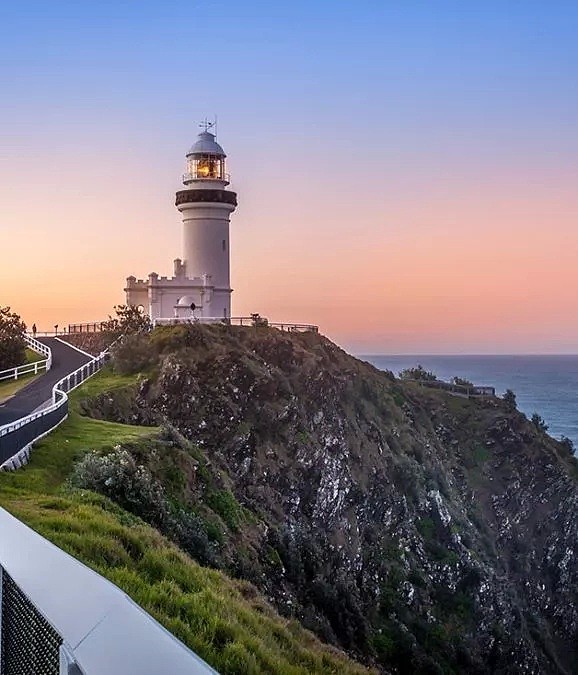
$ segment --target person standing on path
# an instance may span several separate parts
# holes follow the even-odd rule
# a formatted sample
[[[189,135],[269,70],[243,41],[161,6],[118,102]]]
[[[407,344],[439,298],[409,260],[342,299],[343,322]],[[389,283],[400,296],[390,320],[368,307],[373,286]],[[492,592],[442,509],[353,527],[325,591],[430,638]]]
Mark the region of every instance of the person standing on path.
[[[37,328],[35,323],[33,323],[32,328],[33,338],[36,338]]]

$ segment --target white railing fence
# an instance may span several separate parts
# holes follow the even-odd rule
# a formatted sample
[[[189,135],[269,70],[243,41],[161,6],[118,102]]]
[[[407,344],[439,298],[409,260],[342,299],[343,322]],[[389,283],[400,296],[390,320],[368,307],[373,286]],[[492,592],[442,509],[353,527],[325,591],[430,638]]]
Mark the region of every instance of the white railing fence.
[[[1,596],[0,669],[7,675],[144,675],[215,675],[215,671],[156,621],[116,586],[36,533],[4,510],[0,508],[0,590]]]
[[[217,675],[215,671],[156,621],[116,586],[26,526],[4,510],[0,510],[0,673],[7,675],[123,675],[130,673],[153,675],[166,672],[175,675]],[[43,410],[0,427],[0,452],[12,447],[17,450],[0,468],[6,470],[19,468],[28,461],[32,444],[62,422],[68,415],[68,393],[99,371],[107,360],[108,352],[102,353],[62,379],[53,387],[51,404]]]
[[[16,380],[25,375],[37,374],[44,369],[47,373],[50,369],[52,362],[51,350],[45,345],[33,338],[25,334],[24,337],[28,347],[34,351],[46,357],[45,359],[0,371],[0,381],[9,380]]]
[[[162,326],[184,324],[217,324],[264,328],[269,327],[278,329],[282,331],[297,332],[313,332],[317,333],[320,329],[316,325],[285,322],[271,322],[266,318],[259,315],[254,316],[236,317],[196,317],[192,316],[186,317],[160,317],[153,320],[153,327]]]
[[[0,470],[16,470],[28,462],[32,444],[47,434],[66,419],[68,415],[68,398],[67,394],[101,369],[109,355],[106,351],[102,353],[62,379],[54,385],[52,392],[52,401],[50,405],[38,411],[0,427],[0,457],[8,456],[0,466]]]

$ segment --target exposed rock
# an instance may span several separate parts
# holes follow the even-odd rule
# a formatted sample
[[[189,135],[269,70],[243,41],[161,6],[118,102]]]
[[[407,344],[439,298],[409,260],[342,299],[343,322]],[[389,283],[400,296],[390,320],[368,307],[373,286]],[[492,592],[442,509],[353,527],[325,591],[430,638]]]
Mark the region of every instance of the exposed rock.
[[[199,449],[214,481],[231,493],[249,516],[225,536],[223,560],[235,560],[237,574],[251,578],[286,615],[294,615],[327,640],[340,644],[363,661],[380,663],[385,672],[571,673],[577,671],[578,587],[578,498],[576,461],[561,444],[536,429],[521,413],[509,411],[500,400],[469,400],[403,383],[346,354],[328,340],[313,334],[289,334],[270,329],[193,326],[176,337],[167,330],[144,338],[159,356],[153,375],[118,403],[105,399],[88,402],[85,409],[126,423],[167,421]],[[191,472],[185,476],[181,502],[198,505],[200,497]]]

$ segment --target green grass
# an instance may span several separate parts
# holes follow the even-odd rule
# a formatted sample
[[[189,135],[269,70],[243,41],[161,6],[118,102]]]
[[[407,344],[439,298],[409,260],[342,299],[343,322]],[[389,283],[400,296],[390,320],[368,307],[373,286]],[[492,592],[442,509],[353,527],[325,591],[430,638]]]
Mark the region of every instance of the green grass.
[[[27,348],[26,351],[26,362],[29,363],[33,363],[37,361],[45,360],[46,356],[43,355],[38,353],[31,349]]]
[[[340,652],[324,644],[294,621],[280,618],[251,584],[233,580],[220,572],[201,567],[158,532],[105,498],[92,492],[68,489],[66,480],[76,460],[90,449],[104,448],[120,443],[137,441],[155,434],[156,430],[88,419],[78,414],[78,403],[81,398],[136,382],[134,377],[117,377],[105,370],[71,395],[71,411],[67,421],[36,445],[29,465],[17,472],[0,474],[0,505],[47,538],[119,586],[162,624],[223,674],[277,673],[291,675],[314,673],[367,673],[366,669],[350,660]],[[229,516],[233,505],[220,494],[224,512]]]
[[[479,443],[472,449],[472,458],[475,464],[478,465],[485,464],[491,457],[491,453],[489,449],[485,446]]]
[[[38,374],[30,373],[23,375],[16,380],[6,380],[0,381],[0,405],[40,376],[46,371],[42,370]],[[26,364],[38,362],[46,358],[30,349],[26,349]]]
[[[15,380],[12,379],[8,380],[4,380],[0,382],[0,404],[3,403],[34,380],[41,376],[41,374],[35,375],[33,372],[22,376]]]

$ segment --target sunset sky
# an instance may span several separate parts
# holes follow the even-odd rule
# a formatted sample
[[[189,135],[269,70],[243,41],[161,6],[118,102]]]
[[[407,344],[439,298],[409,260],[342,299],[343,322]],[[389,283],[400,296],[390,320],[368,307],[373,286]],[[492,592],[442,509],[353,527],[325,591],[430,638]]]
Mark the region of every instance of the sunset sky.
[[[253,2],[249,1],[1,2],[0,8],[0,305],[9,305],[40,328],[105,318],[124,297],[122,290],[127,275],[172,274],[172,260],[180,254],[181,226],[174,200],[187,149],[195,140],[200,119],[218,114],[218,140],[225,148],[239,205],[231,224],[233,315],[257,312],[274,320],[318,323],[323,333],[356,353],[493,353],[578,352],[578,5],[576,1],[488,0],[457,1],[423,0]]]

